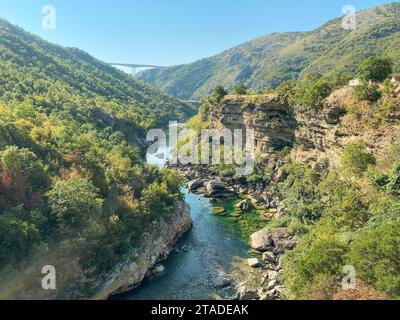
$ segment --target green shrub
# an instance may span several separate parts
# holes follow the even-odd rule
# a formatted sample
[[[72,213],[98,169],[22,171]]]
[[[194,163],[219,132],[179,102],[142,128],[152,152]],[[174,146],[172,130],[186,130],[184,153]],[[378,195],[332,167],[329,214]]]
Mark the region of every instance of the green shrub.
[[[369,101],[374,102],[378,101],[381,97],[382,95],[381,93],[378,85],[373,83],[369,84],[365,82],[363,82],[363,83],[355,87],[354,86],[353,93],[354,97],[358,102],[363,101]]]
[[[324,207],[320,201],[320,196],[317,188],[320,181],[320,175],[315,170],[303,165],[293,164],[286,167],[285,170],[288,175],[286,180],[282,185],[281,190],[284,196],[284,203],[290,215],[300,220],[301,222],[306,224],[318,220],[321,216]]]
[[[246,95],[247,93],[247,87],[243,84],[237,84],[234,89],[234,93],[238,95]]]
[[[304,78],[297,81],[295,89],[295,94],[292,100],[291,104],[297,106],[311,108],[316,108],[321,107],[325,98],[331,93],[332,89],[332,85],[327,81],[323,79],[320,73],[315,72],[313,73],[307,74]]]
[[[400,162],[398,162],[394,167],[394,168],[391,174],[390,179],[387,185],[387,190],[392,194],[398,196],[400,196]]]
[[[341,271],[344,265],[344,257],[347,251],[346,247],[333,238],[329,239],[315,239],[311,236],[307,236],[293,251],[286,254],[283,261],[284,270],[283,277],[285,285],[289,288],[292,298],[299,299],[303,299],[308,298],[309,293],[309,288],[319,283],[321,276],[327,276],[332,277],[340,284]]]
[[[375,164],[376,161],[374,156],[368,151],[366,143],[363,141],[357,141],[357,142],[347,145],[344,150],[341,163],[344,171],[349,175],[359,177],[367,170],[369,165]]]
[[[217,86],[213,91],[212,96],[211,94],[211,99],[214,101],[218,103],[228,94],[226,90],[221,86]]]
[[[394,298],[400,298],[400,222],[396,221],[381,226],[370,232],[365,232],[355,239],[351,244],[348,256],[349,263],[355,266],[357,274],[363,281],[371,285],[377,289],[385,292],[389,294]]]
[[[378,57],[374,56],[366,59],[358,66],[357,71],[358,76],[362,79],[366,81],[371,80],[378,81],[382,81],[386,79],[393,72],[392,63],[391,59],[384,57]]]

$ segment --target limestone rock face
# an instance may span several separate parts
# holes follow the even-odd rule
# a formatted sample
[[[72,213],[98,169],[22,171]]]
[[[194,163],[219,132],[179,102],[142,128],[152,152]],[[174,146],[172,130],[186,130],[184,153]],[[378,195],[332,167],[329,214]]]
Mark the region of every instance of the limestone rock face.
[[[255,146],[257,151],[264,152],[271,149],[275,150],[279,150],[286,146],[292,146],[295,138],[294,131],[296,126],[296,122],[293,113],[289,107],[280,103],[274,95],[269,95],[260,97],[244,96],[226,96],[222,103],[213,108],[211,118],[213,128],[219,128],[224,127],[231,130],[242,129],[244,134],[246,129],[253,129],[255,134]],[[245,134],[242,141],[245,142]]]
[[[300,163],[306,163],[318,168],[339,167],[344,147],[360,139],[364,140],[377,157],[383,149],[400,140],[400,126],[396,124],[381,126],[377,129],[370,129],[360,128],[357,121],[347,116],[345,106],[349,103],[346,99],[351,95],[351,88],[346,87],[332,93],[326,100],[322,109],[317,111],[299,107],[294,109],[279,100],[275,94],[257,96],[249,95],[243,96],[229,95],[224,98],[221,103],[214,105],[210,112],[211,128],[216,129],[226,128],[231,130],[242,129],[244,134],[248,128],[254,130],[256,154],[270,158],[275,156],[270,152],[280,150],[285,147],[289,147],[291,151],[291,160]],[[278,172],[277,177],[278,182],[285,178],[284,172]],[[277,165],[270,161],[272,165],[271,170],[279,170],[279,162]],[[245,134],[241,143],[245,144]]]
[[[109,274],[107,280],[102,280],[99,284],[98,290],[99,294],[93,298],[97,299],[104,299],[112,294],[125,292],[133,289],[139,285],[143,280],[147,272],[152,269],[161,273],[166,269],[161,265],[156,265],[161,261],[165,260],[172,250],[178,239],[182,237],[192,226],[192,220],[190,216],[190,210],[187,204],[182,201],[177,203],[173,215],[174,223],[170,223],[166,221],[160,221],[157,228],[150,234],[145,235],[143,238],[145,242],[142,247],[142,251],[139,255],[136,261],[128,260],[116,267],[113,273]]]

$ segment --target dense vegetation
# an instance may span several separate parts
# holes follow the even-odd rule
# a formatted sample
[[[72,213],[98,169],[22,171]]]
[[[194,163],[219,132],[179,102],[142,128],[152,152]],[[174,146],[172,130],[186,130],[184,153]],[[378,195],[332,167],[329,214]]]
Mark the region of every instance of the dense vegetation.
[[[177,200],[181,198],[179,178],[169,171],[161,171],[144,163],[142,146],[146,128],[153,126],[164,126],[170,120],[183,119],[194,110],[76,49],[65,49],[46,42],[0,19],[0,273],[0,279],[7,279],[7,272],[17,269],[32,258],[36,259],[52,250],[75,247],[82,265],[93,272],[109,271],[123,257],[139,246],[140,236],[161,218],[167,219]]]
[[[290,148],[268,154],[263,154],[257,161],[254,173],[246,178],[249,184],[263,183],[267,189],[283,199],[286,214],[271,221],[269,227],[283,226],[300,239],[298,246],[285,254],[283,262],[283,281],[288,290],[287,297],[295,299],[371,299],[400,298],[400,142],[395,143],[386,149],[379,145],[372,146],[360,139],[344,145],[341,155],[339,168],[324,169],[294,162],[290,156]],[[400,113],[400,84],[391,83],[393,62],[385,57],[371,56],[359,63],[353,74],[344,72],[324,74],[312,72],[297,80],[286,81],[275,90],[268,89],[265,94],[272,94],[282,103],[296,112],[320,113],[332,109],[340,109],[346,119],[346,125],[356,126],[359,134],[367,130],[383,131],[399,125]],[[209,99],[205,99],[198,115],[190,120],[187,126],[198,131],[210,125],[209,119],[210,109],[221,101],[228,91],[218,85]],[[347,265],[354,266],[356,272],[357,290],[350,293],[342,290],[340,285],[343,278],[342,268]],[[263,162],[263,158],[279,158],[283,163],[282,181],[274,182],[272,168]],[[221,165],[216,168],[220,175],[233,177],[235,172],[229,165]],[[354,87],[348,86],[348,79],[361,78],[360,84]],[[231,94],[248,94],[245,87],[240,86]],[[251,94],[248,99],[257,99],[257,95]],[[341,125],[345,126],[343,118]]]
[[[393,3],[376,8],[362,11],[357,14],[357,30],[346,30],[341,27],[342,18],[334,19],[314,31],[303,33],[281,33],[268,35],[226,51],[216,56],[189,64],[167,68],[150,70],[143,73],[140,78],[173,95],[180,98],[201,98],[211,93],[214,87],[221,85],[230,90],[234,88],[235,84],[243,83],[249,88],[256,91],[263,91],[267,88],[271,87],[275,88],[286,80],[296,79],[300,76],[316,71],[323,73],[346,71],[354,72],[358,62],[370,55],[382,55],[390,57],[393,61],[393,66],[396,72],[400,72],[400,3]]]

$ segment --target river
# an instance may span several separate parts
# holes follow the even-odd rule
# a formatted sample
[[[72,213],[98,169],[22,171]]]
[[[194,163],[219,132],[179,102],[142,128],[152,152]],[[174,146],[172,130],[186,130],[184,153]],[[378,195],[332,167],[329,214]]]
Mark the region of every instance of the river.
[[[220,288],[222,278],[229,278],[235,267],[243,259],[248,257],[248,246],[246,242],[234,228],[212,212],[212,205],[209,199],[186,192],[185,200],[190,207],[193,221],[193,228],[179,241],[167,260],[163,262],[166,271],[164,275],[150,279],[146,279],[141,286],[131,292],[120,295],[117,299],[132,300],[166,300],[201,299],[230,298],[234,293],[233,285],[225,288]],[[160,166],[164,164],[154,154],[148,157],[148,162]]]

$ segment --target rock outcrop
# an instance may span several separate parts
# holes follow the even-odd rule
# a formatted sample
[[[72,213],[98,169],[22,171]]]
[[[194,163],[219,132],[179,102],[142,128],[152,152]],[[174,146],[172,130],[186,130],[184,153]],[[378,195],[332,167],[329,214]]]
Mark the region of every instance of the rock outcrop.
[[[146,276],[160,274],[166,270],[159,263],[168,257],[178,239],[191,228],[192,224],[189,206],[181,200],[176,205],[175,209],[168,219],[160,217],[153,225],[152,231],[144,234],[138,247],[133,249],[126,255],[125,259],[110,272],[100,274],[82,267],[79,259],[70,257],[76,257],[76,252],[70,252],[66,249],[61,249],[56,253],[46,258],[46,261],[37,261],[22,275],[10,280],[7,291],[11,294],[0,298],[7,299],[20,299],[25,300],[36,299],[40,300],[55,299],[107,299],[110,295],[128,291],[139,286]],[[43,265],[54,265],[57,273],[57,290],[43,290],[41,286],[41,280],[43,276],[41,272]],[[19,285],[22,280],[24,286]],[[71,251],[77,250],[77,248],[72,248]]]
[[[295,136],[296,120],[290,108],[278,101],[274,95],[262,96],[241,96],[234,95],[230,96],[226,96],[221,104],[215,105],[210,114],[212,128],[219,128],[224,127],[231,130],[242,129],[244,134],[246,129],[253,129],[255,134],[255,144],[256,150],[260,153],[266,152],[270,150],[279,150],[285,147],[294,145]],[[242,139],[245,143],[245,134]]]
[[[329,167],[338,168],[344,147],[349,144],[361,139],[365,141],[373,153],[377,156],[390,145],[400,140],[400,125],[393,124],[381,125],[378,129],[361,127],[359,121],[353,116],[347,115],[345,107],[350,103],[351,87],[345,87],[334,92],[327,98],[323,107],[319,111],[302,108],[290,108],[287,104],[280,102],[275,94],[254,96],[250,95],[243,96],[229,95],[224,98],[221,103],[214,105],[209,115],[212,128],[217,129],[226,128],[232,130],[241,128],[245,134],[246,129],[253,129],[255,133],[255,149],[257,156],[267,159],[268,168],[274,171],[274,180],[279,182],[285,179],[284,172],[280,171],[282,161],[273,152],[288,146],[291,150],[290,157],[294,162],[310,164],[315,167],[325,168]]]
[[[103,281],[99,286],[98,293],[95,298],[98,299],[104,299],[108,297],[112,294],[122,293],[133,289],[140,285],[149,270],[153,269],[160,262],[166,259],[176,243],[178,239],[182,237],[192,226],[192,221],[190,215],[190,210],[187,204],[182,201],[178,203],[174,211],[173,222],[169,222],[163,219],[158,223],[158,227],[150,234],[143,236],[143,241],[141,253],[135,261],[128,259],[115,268],[114,272],[109,275],[106,281]]]

